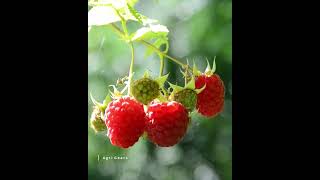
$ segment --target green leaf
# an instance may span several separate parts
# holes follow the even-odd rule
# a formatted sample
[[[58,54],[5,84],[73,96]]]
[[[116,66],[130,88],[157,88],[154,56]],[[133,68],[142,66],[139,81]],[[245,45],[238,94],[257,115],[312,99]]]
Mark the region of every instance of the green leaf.
[[[149,25],[149,27],[143,27],[137,30],[136,32],[131,35],[131,39],[132,41],[139,40],[150,40],[150,39],[162,37],[165,38],[167,37],[169,31],[166,26],[165,26],[158,24],[156,25]]]
[[[167,97],[161,93],[160,94],[157,99],[161,102],[164,102],[168,101]]]
[[[199,89],[195,89],[196,93],[198,94],[202,92],[206,87],[206,85],[205,83],[203,87]]]
[[[209,76],[210,76],[214,73],[216,69],[216,65],[215,60],[216,56],[213,61],[213,65],[211,66],[213,66],[211,69],[209,62],[207,58],[206,57],[207,63],[207,67],[205,71],[205,74]]]
[[[111,94],[112,99],[116,99],[116,98],[121,96],[123,94],[115,87],[117,86],[111,85],[108,86],[113,88],[113,93],[110,89],[109,92],[110,96]]]
[[[127,3],[131,5],[130,6],[134,7],[134,5],[139,1],[137,0],[96,0],[98,1],[94,0],[91,0],[88,2],[89,6],[94,6],[92,7],[99,6],[107,6],[111,5],[117,9],[123,8],[126,7]]]
[[[140,0],[127,0],[127,2],[130,6],[134,7],[134,5]]]
[[[195,80],[193,76],[192,76],[191,80],[185,85],[185,88],[188,89],[194,90],[195,88]]]
[[[94,105],[99,106],[101,106],[101,103],[97,102],[92,95],[91,91],[90,94],[90,98]]]
[[[215,61],[216,57],[215,55],[213,62],[212,68],[212,72],[213,74],[216,70],[216,65]]]
[[[145,78],[149,78],[150,76],[149,71],[147,69],[144,73],[143,77]]]
[[[110,96],[110,94],[109,92],[106,96],[104,102],[103,100],[103,104],[102,104],[105,109],[112,100]]]
[[[134,16],[137,21],[142,24],[143,24],[141,14],[140,14],[130,5],[129,4],[128,2],[127,7],[132,16]]]
[[[170,86],[173,90],[173,93],[175,93],[180,91],[184,89],[183,87],[177,85],[171,84],[173,83],[168,82]]]
[[[194,60],[193,58],[193,75],[196,76],[200,75],[201,73],[198,69]]]
[[[205,73],[211,73],[211,69],[210,64],[208,59],[206,57],[207,65],[205,71]]]
[[[141,15],[141,18],[144,26],[150,25],[158,23],[158,20],[148,18],[148,17]]]
[[[88,0],[88,5],[91,6],[95,7],[96,6],[108,6],[112,5],[112,2],[109,0],[90,0],[89,2]]]
[[[162,76],[157,78],[157,79],[154,80],[159,84],[160,87],[164,87],[164,83],[165,83],[169,75],[169,73],[167,74]]]
[[[100,110],[101,111],[103,112],[105,110],[106,106],[103,104],[102,104],[95,100],[90,91],[90,96],[91,100],[95,106],[97,106]]]
[[[97,6],[90,9],[90,11],[88,13],[88,26],[98,26],[105,25],[116,22],[121,20],[116,11],[110,6]]]
[[[121,21],[122,17],[125,21],[130,20],[139,21],[139,13],[136,12],[126,1],[122,0],[121,1],[109,0],[110,1],[106,1],[100,2],[100,5],[97,5],[90,9],[88,13],[88,26],[98,26],[105,25],[116,22]],[[130,10],[128,6],[130,6],[132,10]],[[142,21],[140,17],[140,21],[142,24]]]

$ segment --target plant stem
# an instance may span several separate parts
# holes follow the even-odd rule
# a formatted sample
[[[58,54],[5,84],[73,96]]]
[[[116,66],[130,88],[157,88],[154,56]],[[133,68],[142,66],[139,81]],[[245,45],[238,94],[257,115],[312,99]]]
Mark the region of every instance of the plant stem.
[[[163,56],[161,55],[159,55],[160,61],[160,66],[159,77],[161,77],[163,73],[164,63]],[[167,53],[169,48],[169,44],[167,41],[166,43],[166,49],[162,52]]]
[[[146,46],[150,47],[151,48],[158,53],[167,58],[171,60],[181,66],[183,67],[181,68],[186,68],[189,66],[185,64],[184,64],[178,60],[170,56],[163,52],[153,45],[148,42],[144,40],[139,40],[139,42],[140,42]],[[123,32],[113,23],[111,23],[111,27],[119,34],[122,34],[123,37],[125,35],[124,32]]]
[[[165,57],[166,57],[176,63],[184,68],[185,68],[188,66],[184,64],[178,60],[170,56],[165,53],[164,53],[156,47],[148,42],[144,40],[140,40],[138,41],[145,45],[151,48],[158,53]]]
[[[134,57],[134,51],[133,42],[130,42],[129,45],[130,45],[131,53],[131,62],[129,70],[128,85],[127,83],[128,90],[127,94],[130,95],[131,88],[131,84],[133,75]],[[111,22],[111,26],[122,38],[124,35],[126,40],[128,36],[127,26],[126,28],[126,23],[122,17],[120,15],[118,11],[117,12],[118,14],[121,18],[122,27],[124,30],[124,32],[121,31],[117,26],[112,23]]]
[[[187,83],[187,73],[188,73],[187,71],[184,78],[185,82],[185,86]]]
[[[133,74],[134,58],[134,49],[132,41],[130,44],[131,54],[131,62],[129,71],[129,75],[128,79],[129,77],[128,84],[128,95],[130,95],[131,85]]]
[[[128,31],[126,25],[126,20],[125,22],[122,18],[121,24],[122,24],[123,31],[124,29],[124,33],[127,39],[128,36]]]
[[[163,73],[164,64],[163,57],[163,56],[159,55],[160,60],[160,64],[159,77],[161,77]]]

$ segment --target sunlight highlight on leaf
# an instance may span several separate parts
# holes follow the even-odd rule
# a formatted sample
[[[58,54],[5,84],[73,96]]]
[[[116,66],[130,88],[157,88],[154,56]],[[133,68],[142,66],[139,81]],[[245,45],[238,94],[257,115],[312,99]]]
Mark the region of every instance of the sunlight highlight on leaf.
[[[132,41],[136,40],[140,40],[143,39],[147,40],[160,37],[166,37],[169,31],[166,26],[165,26],[158,24],[156,25],[150,25],[150,27],[143,27],[139,29],[134,33],[132,38],[131,39]]]
[[[120,21],[120,17],[119,17],[114,9],[110,6],[95,6],[97,7],[93,7],[88,13],[88,26],[92,26],[97,25],[95,26],[106,25],[115,22]]]

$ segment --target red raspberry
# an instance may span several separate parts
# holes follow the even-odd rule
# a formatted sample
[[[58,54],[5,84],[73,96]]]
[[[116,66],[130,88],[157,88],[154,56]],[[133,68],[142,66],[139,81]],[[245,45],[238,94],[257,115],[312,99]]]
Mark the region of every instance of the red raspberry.
[[[146,116],[144,110],[143,105],[130,97],[126,96],[116,100],[112,101],[108,106],[106,110],[106,125],[108,129],[107,135],[110,139],[111,144],[123,148],[127,148],[133,145],[137,142],[144,131],[145,127]]]
[[[173,101],[172,102],[156,103],[152,103],[149,107],[147,113],[147,122],[146,129],[148,136],[151,141],[160,146],[165,147],[172,146],[178,143],[185,134],[187,130],[189,119],[188,113],[184,106],[177,102]]]
[[[205,88],[202,92],[197,95],[197,109],[199,113],[207,117],[213,117],[215,116],[223,110],[224,102],[224,98],[225,90],[223,82],[217,74],[214,74],[210,76],[202,75],[196,77],[196,88],[200,88],[204,86],[206,84]]]

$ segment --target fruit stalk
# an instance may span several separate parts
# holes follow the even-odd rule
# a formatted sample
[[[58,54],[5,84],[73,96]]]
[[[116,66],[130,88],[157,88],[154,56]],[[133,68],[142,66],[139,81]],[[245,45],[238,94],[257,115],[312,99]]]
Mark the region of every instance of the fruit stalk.
[[[164,53],[156,47],[148,42],[144,40],[140,40],[138,41],[152,49],[163,56],[166,57],[176,63],[184,68],[186,68],[188,65],[183,64],[183,63],[176,59],[170,56],[165,53]]]
[[[134,51],[133,42],[129,42],[130,47],[131,51],[131,61],[129,71],[128,83],[127,88],[128,86],[128,90],[127,94],[130,95],[131,90],[130,86],[131,87],[132,78],[133,74],[134,58]],[[116,9],[115,10],[121,19],[121,24],[124,31],[123,33],[120,29],[117,28],[119,31],[121,35],[121,36],[125,36],[125,38],[126,40],[129,36],[126,24],[126,21],[124,19]]]
[[[131,90],[131,85],[133,73],[134,59],[134,49],[132,41],[130,44],[131,54],[131,62],[129,71],[128,88],[128,95],[130,94]]]
[[[160,64],[159,77],[161,77],[163,73],[164,63],[163,56],[159,56],[160,58]]]

